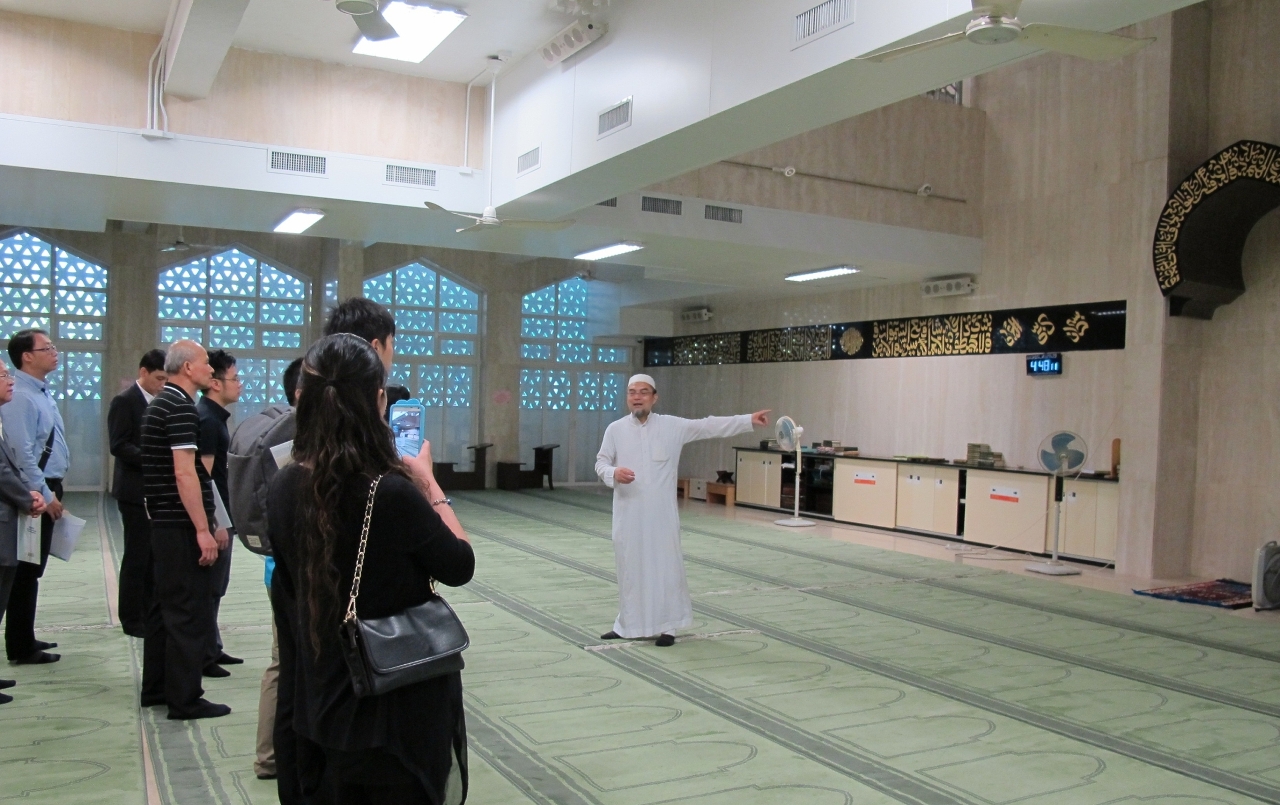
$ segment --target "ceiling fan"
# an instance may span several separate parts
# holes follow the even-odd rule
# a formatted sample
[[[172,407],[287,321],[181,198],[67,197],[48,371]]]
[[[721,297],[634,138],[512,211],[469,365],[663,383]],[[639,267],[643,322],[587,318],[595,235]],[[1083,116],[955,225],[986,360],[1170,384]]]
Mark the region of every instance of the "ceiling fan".
[[[566,228],[575,223],[575,219],[565,219],[554,221],[541,221],[526,219],[499,218],[494,206],[486,206],[482,214],[478,216],[473,214],[453,211],[431,202],[424,202],[427,208],[437,212],[443,212],[472,220],[473,224],[457,229],[458,233],[473,231],[488,226],[508,226],[514,228],[537,229],[541,230],[556,231]]]
[[[1083,29],[1038,23],[1023,23],[1016,16],[1023,0],[1005,0],[995,3],[972,0],[972,18],[963,30],[923,42],[855,57],[861,60],[884,62],[964,41],[978,45],[1002,45],[1017,41],[1055,52],[1097,61],[1118,59],[1136,52],[1153,42],[1154,38],[1133,38]]]
[[[160,253],[181,253],[194,250],[217,248],[213,246],[204,244],[192,244],[185,241],[183,235],[183,229],[179,225],[177,238],[169,245],[160,249]]]
[[[550,231],[562,230],[574,224],[576,219],[564,219],[553,221],[540,221],[527,219],[499,218],[492,202],[493,194],[493,170],[488,170],[489,178],[488,192],[489,204],[485,206],[481,215],[450,210],[432,202],[423,202],[428,209],[470,219],[473,224],[456,229],[457,233],[471,232],[487,227],[509,226],[513,228],[536,229]],[[489,95],[490,103],[488,132],[490,161],[494,152],[494,101],[496,94],[497,75],[501,68],[504,58],[491,56],[489,69],[493,74]]]
[[[335,6],[338,10],[351,16],[364,38],[370,41],[380,41],[396,38],[400,35],[383,15],[381,9],[391,0],[337,0]],[[424,0],[397,0],[407,5],[428,5]]]

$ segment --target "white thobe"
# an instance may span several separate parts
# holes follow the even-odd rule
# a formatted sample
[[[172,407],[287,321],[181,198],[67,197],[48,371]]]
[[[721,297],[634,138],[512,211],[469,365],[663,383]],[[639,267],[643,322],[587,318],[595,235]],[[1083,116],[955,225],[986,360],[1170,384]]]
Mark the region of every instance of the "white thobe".
[[[752,430],[751,415],[716,417],[693,420],[651,413],[643,424],[631,414],[608,425],[596,461],[596,471],[603,482],[614,490],[612,532],[619,591],[619,611],[613,631],[626,638],[649,637],[692,626],[692,607],[683,562],[676,494],[678,466],[683,445],[696,440],[730,437]],[[614,471],[621,466],[633,470],[636,479],[629,484],[615,484]]]

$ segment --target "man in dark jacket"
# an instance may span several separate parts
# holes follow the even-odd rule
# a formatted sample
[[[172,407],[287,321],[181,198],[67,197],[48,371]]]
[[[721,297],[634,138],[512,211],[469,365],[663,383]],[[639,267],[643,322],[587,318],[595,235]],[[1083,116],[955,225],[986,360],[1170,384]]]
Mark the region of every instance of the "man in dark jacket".
[[[111,400],[108,417],[110,451],[115,460],[111,495],[116,498],[123,524],[125,545],[119,575],[118,611],[124,633],[136,637],[144,637],[146,614],[150,606],[153,586],[149,524],[144,504],[141,441],[141,423],[146,407],[165,385],[167,376],[164,371],[165,353],[157,348],[145,353],[140,362],[136,381]]]
[[[227,422],[232,414],[226,408],[240,399],[242,388],[235,357],[224,350],[218,349],[208,353],[209,363],[213,370],[213,377],[209,387],[205,389],[197,407],[199,418],[199,434],[197,445],[204,467],[211,477],[224,506],[230,498],[228,486],[228,452],[230,437]],[[214,568],[215,581],[212,609],[214,615],[210,637],[208,661],[203,673],[211,678],[229,676],[223,665],[240,664],[244,661],[225,653],[217,622],[220,603],[228,589],[233,541],[220,553]]]

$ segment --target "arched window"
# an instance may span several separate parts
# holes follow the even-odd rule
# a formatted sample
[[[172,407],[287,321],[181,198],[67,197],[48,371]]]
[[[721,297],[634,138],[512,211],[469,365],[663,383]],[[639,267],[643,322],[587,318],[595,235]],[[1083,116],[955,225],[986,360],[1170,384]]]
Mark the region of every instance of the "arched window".
[[[103,481],[102,394],[103,339],[107,305],[107,269],[22,230],[0,240],[0,334],[6,343],[15,332],[36,327],[48,332],[61,352],[59,368],[46,379],[68,425],[66,434],[72,460],[69,474],[63,481],[69,486],[101,487]]]
[[[260,411],[268,405],[286,402],[280,381],[289,362],[302,354],[304,334],[308,321],[309,281],[235,248],[161,271],[157,284],[161,342],[166,345],[187,337],[211,349],[226,349],[236,357],[243,388],[240,402],[231,409],[236,422]]]
[[[424,438],[432,442],[434,460],[464,462],[470,458],[463,453],[475,436],[475,410],[474,397],[480,326],[480,297],[476,292],[418,261],[364,280],[363,296],[388,307],[396,319],[395,355],[391,381],[407,387],[412,395],[427,407],[427,420],[424,424]]]
[[[521,458],[528,458],[534,446],[552,442],[562,445],[555,466],[555,480],[573,482],[594,480],[594,463],[604,428],[625,408],[625,367],[632,361],[629,347],[593,345],[589,339],[590,285],[577,277],[526,294],[522,300],[522,355],[524,366],[521,371]]]

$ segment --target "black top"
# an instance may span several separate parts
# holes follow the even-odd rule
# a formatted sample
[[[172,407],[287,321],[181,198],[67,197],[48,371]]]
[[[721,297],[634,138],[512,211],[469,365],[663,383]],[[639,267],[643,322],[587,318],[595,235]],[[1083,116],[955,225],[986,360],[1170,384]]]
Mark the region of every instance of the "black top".
[[[228,485],[228,451],[230,444],[230,434],[226,423],[230,417],[230,412],[212,400],[203,394],[196,407],[199,419],[199,431],[197,446],[201,456],[214,456],[211,475],[225,505],[229,503],[230,499]]]
[[[108,421],[110,452],[116,458],[111,493],[118,501],[140,505],[144,504],[144,485],[142,465],[141,426],[147,403],[142,391],[136,382],[112,399],[109,410]]]
[[[318,629],[322,649],[318,658],[310,642],[301,545],[295,533],[296,507],[301,486],[309,476],[308,469],[293,463],[278,472],[271,484],[268,508],[268,530],[276,562],[272,585],[272,602],[278,619],[285,617],[297,642],[293,651],[282,650],[281,677],[292,674],[296,684],[294,699],[294,729],[322,746],[347,752],[380,747],[397,756],[442,801],[452,753],[465,745],[460,674],[453,673],[371,697],[356,698],[339,647],[339,628],[352,582],[370,479],[351,478],[338,504],[340,539],[332,559],[339,572],[338,603],[331,622]],[[376,494],[357,610],[362,619],[390,616],[430,599],[429,580],[458,587],[472,579],[475,562],[470,544],[456,538],[412,482],[395,475],[383,477]],[[297,668],[286,668],[284,657],[295,656]]]
[[[149,517],[155,525],[195,527],[182,502],[178,491],[174,465],[174,449],[195,449],[195,468],[202,492],[203,502],[210,526],[214,525],[214,509],[211,480],[201,461],[197,442],[199,419],[194,401],[183,389],[173,383],[168,383],[145,410],[142,422],[142,447],[145,500]]]

